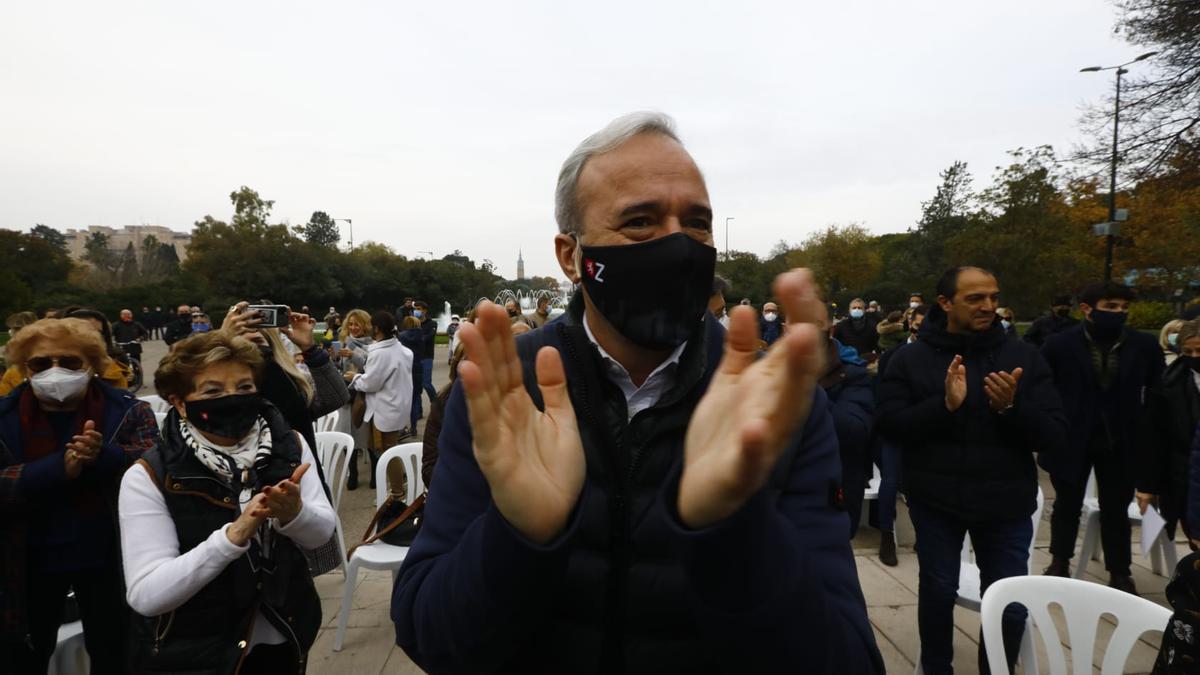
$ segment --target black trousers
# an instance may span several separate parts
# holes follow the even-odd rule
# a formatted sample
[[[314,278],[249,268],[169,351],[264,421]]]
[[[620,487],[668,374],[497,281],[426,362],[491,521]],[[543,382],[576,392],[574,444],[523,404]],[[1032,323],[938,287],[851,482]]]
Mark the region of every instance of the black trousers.
[[[246,657],[239,672],[242,675],[276,675],[282,673],[294,673],[298,671],[298,666],[295,649],[291,644],[270,645],[260,644],[254,647]]]
[[[32,567],[28,570],[27,585],[28,622],[32,647],[15,650],[14,672],[23,675],[44,675],[56,646],[58,629],[62,623],[65,599],[69,588],[74,590],[84,631],[84,637],[93,675],[120,675],[127,672],[126,644],[129,621],[128,609],[123,594],[124,586],[119,568],[115,563],[106,568],[59,574],[43,574]]]
[[[1131,528],[1128,517],[1128,506],[1132,500],[1136,486],[1133,474],[1111,451],[1091,454],[1079,475],[1069,476],[1051,475],[1056,494],[1051,521],[1051,553],[1055,558],[1073,558],[1079,527],[1080,516],[1090,468],[1095,469],[1100,510],[1101,540],[1105,566],[1111,575],[1129,575],[1131,562]],[[1079,564],[1086,565],[1088,561],[1080,561]]]

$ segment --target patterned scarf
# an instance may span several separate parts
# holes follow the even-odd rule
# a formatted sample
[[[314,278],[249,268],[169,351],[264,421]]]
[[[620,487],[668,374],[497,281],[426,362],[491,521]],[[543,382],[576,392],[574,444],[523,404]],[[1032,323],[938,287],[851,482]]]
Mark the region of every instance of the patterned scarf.
[[[253,489],[257,482],[257,469],[264,466],[272,454],[272,441],[268,425],[261,417],[257,420],[249,433],[234,446],[222,446],[209,441],[185,419],[180,417],[179,427],[183,440],[202,464],[228,485],[234,486],[235,470],[238,471],[237,482],[242,490],[242,502],[247,501],[249,496],[246,492]]]

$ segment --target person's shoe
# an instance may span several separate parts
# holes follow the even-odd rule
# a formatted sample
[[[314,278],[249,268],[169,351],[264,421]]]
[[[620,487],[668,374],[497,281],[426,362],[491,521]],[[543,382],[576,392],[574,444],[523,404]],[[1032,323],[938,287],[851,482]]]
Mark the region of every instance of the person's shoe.
[[[1133,595],[1138,595],[1134,581],[1130,575],[1126,575],[1110,574],[1109,587],[1126,592]]]
[[[354,449],[351,454],[347,475],[346,489],[353,491],[358,487],[358,477],[357,456],[359,451],[358,449]]]
[[[1062,558],[1055,556],[1049,566],[1044,569],[1043,574],[1047,576],[1054,576],[1066,578],[1070,578],[1070,560],[1066,558]]]
[[[880,544],[879,557],[882,563],[888,566],[897,566],[898,562],[896,550],[896,545],[894,532],[890,531],[881,531],[881,540]]]

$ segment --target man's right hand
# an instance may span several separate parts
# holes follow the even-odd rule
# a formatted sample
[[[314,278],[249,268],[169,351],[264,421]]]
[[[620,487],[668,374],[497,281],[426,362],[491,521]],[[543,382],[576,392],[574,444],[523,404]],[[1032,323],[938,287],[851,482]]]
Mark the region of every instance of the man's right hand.
[[[966,369],[961,355],[956,355],[947,370],[945,382],[945,406],[949,411],[954,412],[962,405],[967,395]]]
[[[479,305],[475,324],[464,324],[458,333],[468,357],[459,365],[459,375],[464,385],[474,443],[474,455],[490,487],[493,499],[502,516],[525,537],[537,544],[547,544],[563,531],[582,489],[586,467],[581,438],[567,388],[561,357],[553,347],[543,347],[536,356],[536,373],[544,404],[544,412],[538,410],[524,387],[522,369],[506,310],[488,301]]]
[[[240,547],[245,546],[253,536],[261,523],[268,517],[270,513],[266,503],[266,496],[260,492],[253,496],[237,519],[226,529],[226,535],[230,542]]]

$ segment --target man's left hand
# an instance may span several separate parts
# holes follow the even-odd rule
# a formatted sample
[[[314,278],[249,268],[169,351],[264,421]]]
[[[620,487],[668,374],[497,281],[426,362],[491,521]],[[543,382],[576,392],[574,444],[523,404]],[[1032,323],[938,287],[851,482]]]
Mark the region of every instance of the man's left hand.
[[[989,400],[989,407],[996,412],[1003,412],[1012,406],[1015,400],[1018,385],[1023,369],[1019,367],[1010,373],[1002,371],[990,373],[985,377],[984,388]]]
[[[685,439],[685,465],[680,482],[677,507],[683,525],[695,529],[707,527],[735,513],[764,485],[795,430],[807,420],[819,374],[824,371],[825,349],[815,324],[824,312],[811,271],[800,269],[778,276],[773,288],[789,321],[786,332],[773,344],[764,358],[758,358],[758,325],[752,308],[738,307],[731,311],[724,356],[705,394],[693,414]]]

